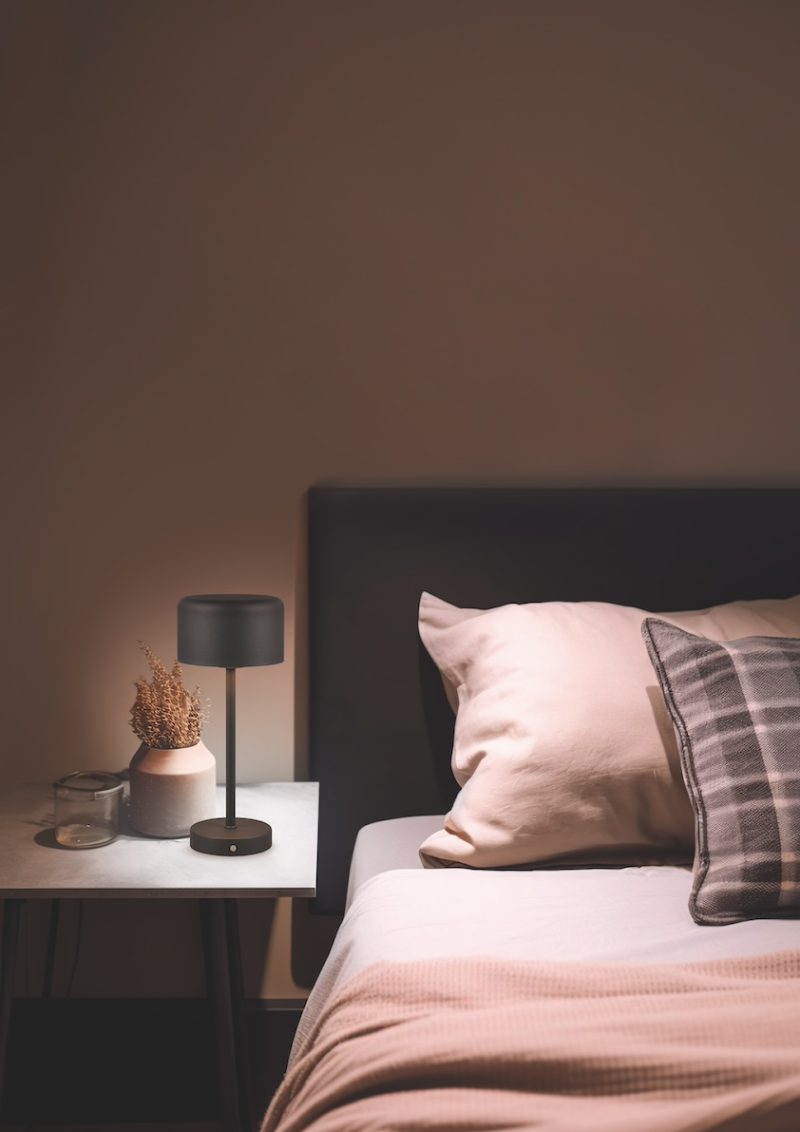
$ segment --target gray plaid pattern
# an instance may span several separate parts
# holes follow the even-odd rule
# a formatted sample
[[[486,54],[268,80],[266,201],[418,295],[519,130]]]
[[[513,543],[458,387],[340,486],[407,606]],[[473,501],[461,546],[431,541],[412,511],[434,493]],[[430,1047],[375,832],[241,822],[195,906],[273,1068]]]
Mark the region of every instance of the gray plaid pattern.
[[[641,629],[680,741],[682,772],[695,810],[696,840],[693,887],[689,908],[697,923],[719,925],[755,918],[800,916],[800,640],[757,636],[719,644],[655,618],[646,618]]]

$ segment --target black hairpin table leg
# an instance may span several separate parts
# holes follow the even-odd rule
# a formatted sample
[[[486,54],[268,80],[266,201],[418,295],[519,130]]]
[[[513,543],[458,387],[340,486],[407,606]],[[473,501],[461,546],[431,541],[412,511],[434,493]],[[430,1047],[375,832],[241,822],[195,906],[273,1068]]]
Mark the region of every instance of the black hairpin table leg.
[[[3,912],[2,950],[0,956],[0,1104],[2,1103],[9,1036],[11,1008],[13,997],[21,911],[25,901],[20,899],[9,898],[4,901]]]
[[[52,998],[59,924],[61,900],[53,899],[50,903],[50,908],[45,966],[42,997],[46,999]]]
[[[249,1106],[248,1075],[237,917],[235,901],[226,899],[206,899],[200,901],[208,991],[212,1006],[221,1100],[221,1115],[225,1132],[252,1132],[252,1118]]]
[[[231,989],[231,999],[236,1048],[238,1090],[241,1114],[247,1129],[251,1129],[254,1125],[251,1101],[249,1062],[249,1048],[245,1010],[244,986],[241,959],[238,907],[236,899],[224,899],[228,966]]]

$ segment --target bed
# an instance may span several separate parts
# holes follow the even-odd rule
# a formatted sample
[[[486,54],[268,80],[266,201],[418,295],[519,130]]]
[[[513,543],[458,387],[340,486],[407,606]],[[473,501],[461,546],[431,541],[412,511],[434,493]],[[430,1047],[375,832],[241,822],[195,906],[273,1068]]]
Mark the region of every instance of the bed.
[[[321,782],[318,915],[345,916],[298,1028],[286,1078],[265,1119],[264,1130],[456,1129],[783,1130],[800,1128],[800,837],[794,841],[797,713],[791,689],[780,699],[777,747],[759,690],[765,664],[797,683],[800,664],[791,644],[800,634],[800,492],[787,489],[312,489],[309,502],[309,715],[312,776]],[[526,781],[529,760],[512,761],[531,739],[516,717],[500,728],[520,688],[487,699],[486,667],[509,632],[547,642],[536,684],[569,685],[560,759]],[[649,679],[635,727],[626,716],[628,685],[618,679],[612,706],[591,704],[592,666],[566,649],[559,670],[553,643],[587,634],[588,616],[600,656],[621,672],[635,631]],[[713,801],[723,778],[712,758],[744,742],[761,744],[770,790],[760,781]],[[753,734],[728,728],[732,697],[721,695],[720,743],[708,743],[709,671],[752,692]],[[717,822],[716,812],[737,812],[737,838],[751,827],[761,839],[738,872],[719,852],[731,821]],[[640,752],[648,726],[669,751],[653,773]],[[702,674],[703,711],[696,722],[697,685],[677,678],[688,667]],[[772,888],[767,869],[777,851],[785,874]],[[625,742],[636,752],[627,768],[614,761]],[[701,611],[644,618],[620,611]],[[696,834],[702,845],[703,875],[694,854]],[[541,616],[554,609],[556,637]]]

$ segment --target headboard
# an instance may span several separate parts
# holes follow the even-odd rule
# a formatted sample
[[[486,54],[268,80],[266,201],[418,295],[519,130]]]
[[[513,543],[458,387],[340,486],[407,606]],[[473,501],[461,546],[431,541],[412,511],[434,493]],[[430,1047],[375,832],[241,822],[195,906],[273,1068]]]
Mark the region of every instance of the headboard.
[[[789,596],[800,591],[800,489],[666,489],[388,488],[315,487],[309,491],[309,732],[311,777],[320,781],[319,868],[315,911],[335,914],[343,909],[352,843],[361,825],[391,817],[447,811],[456,791],[449,766],[453,721],[437,672],[417,638],[417,605],[423,589],[460,606],[484,608],[506,603],[545,600],[598,600],[630,604],[657,611],[699,608],[727,600]]]

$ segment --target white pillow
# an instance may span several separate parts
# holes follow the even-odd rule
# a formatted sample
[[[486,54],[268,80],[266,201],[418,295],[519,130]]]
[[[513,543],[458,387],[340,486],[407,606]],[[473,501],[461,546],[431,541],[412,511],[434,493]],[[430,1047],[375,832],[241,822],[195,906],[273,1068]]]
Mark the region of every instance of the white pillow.
[[[489,868],[545,862],[602,863],[691,862],[693,854],[693,813],[683,781],[672,725],[640,633],[647,612],[634,608],[595,602],[510,605],[484,611],[458,608],[423,592],[419,612],[419,631],[425,646],[456,695],[458,705],[452,759],[453,772],[461,789],[442,829],[426,839],[419,852],[427,865],[459,864]],[[788,599],[730,603],[706,610],[657,616],[694,633],[720,641],[755,635],[800,637],[800,596]]]

